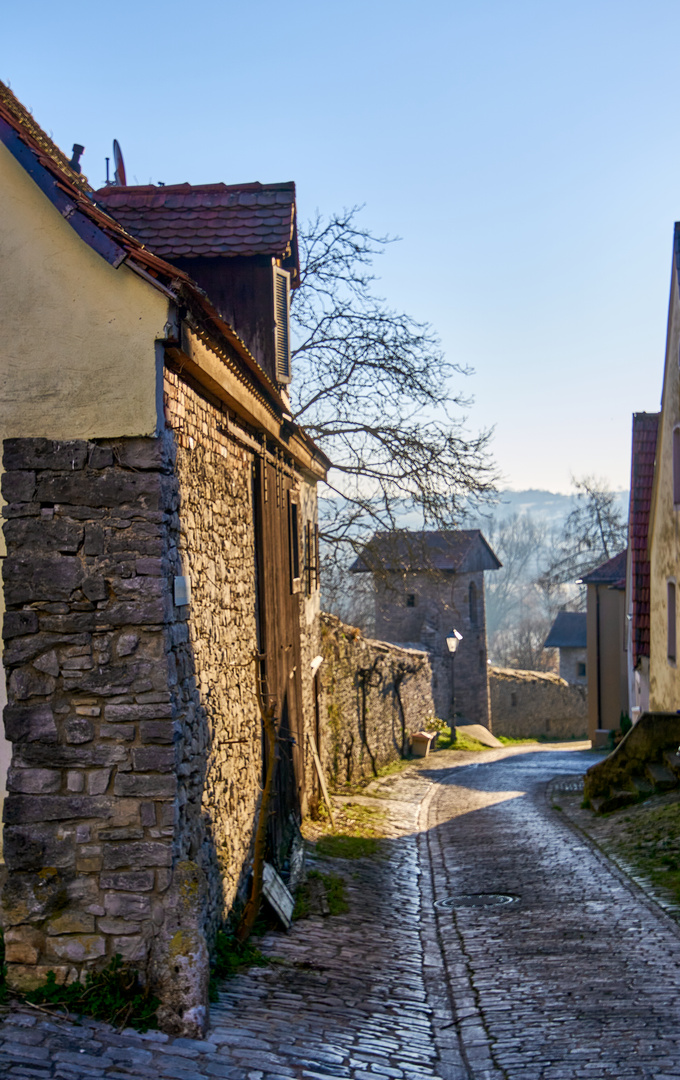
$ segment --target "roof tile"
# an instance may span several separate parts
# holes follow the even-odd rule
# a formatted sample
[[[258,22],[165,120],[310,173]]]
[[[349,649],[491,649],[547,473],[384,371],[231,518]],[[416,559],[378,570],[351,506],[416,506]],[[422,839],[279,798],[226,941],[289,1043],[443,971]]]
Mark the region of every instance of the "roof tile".
[[[97,201],[117,218],[125,229],[160,256],[171,260],[175,257],[237,255],[259,255],[286,256],[295,245],[295,188],[293,183],[266,185],[257,183],[231,186],[220,184],[193,186],[186,184],[158,188],[150,185],[123,188],[107,186],[96,193]]]

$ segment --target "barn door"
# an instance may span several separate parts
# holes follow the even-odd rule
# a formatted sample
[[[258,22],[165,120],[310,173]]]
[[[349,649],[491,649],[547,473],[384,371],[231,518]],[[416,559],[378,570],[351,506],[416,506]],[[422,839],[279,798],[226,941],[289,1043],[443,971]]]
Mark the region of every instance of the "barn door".
[[[257,458],[254,495],[258,588],[258,611],[261,653],[264,657],[263,670],[266,694],[275,701],[278,733],[277,762],[268,827],[268,858],[280,869],[284,869],[291,842],[299,824],[304,780],[303,757],[303,728],[300,666],[301,656],[299,597],[301,557],[299,508],[294,475],[277,457],[267,454]]]

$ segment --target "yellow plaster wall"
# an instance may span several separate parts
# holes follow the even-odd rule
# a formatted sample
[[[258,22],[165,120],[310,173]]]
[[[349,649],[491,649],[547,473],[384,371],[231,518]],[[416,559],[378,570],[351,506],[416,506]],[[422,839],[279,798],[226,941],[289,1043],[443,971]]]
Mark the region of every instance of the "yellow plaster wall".
[[[672,448],[674,427],[680,420],[680,377],[679,360],[680,338],[680,298],[678,292],[676,267],[673,259],[671,292],[661,419],[657,444],[655,490],[650,550],[651,577],[650,600],[651,615],[650,632],[650,711],[676,711],[680,706],[680,675],[677,664],[670,664],[667,658],[667,580],[675,577],[678,591],[676,595],[680,598],[680,510],[673,506]]]
[[[153,434],[157,424],[155,340],[162,338],[168,312],[168,299],[124,266],[114,269],[82,241],[7,150],[0,144],[0,409],[0,437],[41,436],[60,438],[111,437]]]

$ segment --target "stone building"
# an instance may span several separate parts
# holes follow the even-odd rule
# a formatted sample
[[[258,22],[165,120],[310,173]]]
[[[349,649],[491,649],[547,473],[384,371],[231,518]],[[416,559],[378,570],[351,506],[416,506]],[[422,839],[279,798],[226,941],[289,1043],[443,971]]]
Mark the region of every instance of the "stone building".
[[[392,533],[377,533],[352,566],[353,572],[372,573],[375,591],[375,635],[379,639],[426,649],[430,654],[433,676],[433,697],[437,715],[444,720],[458,719],[490,726],[484,587],[484,571],[500,569],[501,564],[479,530],[410,532],[403,530]],[[457,642],[455,653],[450,651],[447,639]]]
[[[7,679],[5,758],[9,752],[4,838],[7,880],[1,901],[10,984],[33,986],[52,968],[63,981],[120,953],[146,973],[162,1000],[161,1021],[170,1030],[199,1033],[207,1017],[207,948],[218,926],[246,894],[265,766],[256,680],[278,721],[280,759],[269,830],[268,856],[283,872],[294,827],[315,789],[307,734],[313,730],[315,703],[311,659],[320,652],[316,488],[329,463],[289,415],[288,295],[297,275],[295,194],[292,185],[143,190],[136,221],[116,222],[136,190],[114,189],[97,195],[8,90],[0,85],[0,379],[0,430],[5,524],[3,657]],[[237,334],[232,323],[240,266],[251,299]],[[135,238],[147,223],[162,254]]]
[[[544,648],[557,648],[559,652],[559,676],[569,684],[586,686],[587,682],[587,617],[585,612],[559,612],[556,617],[544,644]]]

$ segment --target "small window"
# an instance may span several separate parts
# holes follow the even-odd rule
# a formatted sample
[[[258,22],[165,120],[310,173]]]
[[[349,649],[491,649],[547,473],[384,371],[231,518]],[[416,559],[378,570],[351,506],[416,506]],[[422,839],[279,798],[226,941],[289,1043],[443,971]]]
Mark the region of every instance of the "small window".
[[[478,619],[477,588],[474,582],[471,582],[469,586],[469,617],[471,625],[477,625]]]
[[[577,677],[586,677],[586,664],[583,662],[577,662]]]
[[[485,659],[485,655],[483,650],[479,650],[479,668],[480,672],[484,671],[486,667]]]
[[[292,378],[291,371],[290,341],[290,303],[289,299],[290,289],[290,282],[288,272],[274,266],[274,301],[276,377],[279,383],[290,383]]]
[[[301,587],[300,572],[300,528],[299,507],[297,494],[289,491],[289,547],[291,590],[294,594],[300,592]]]
[[[406,606],[413,609],[416,605],[416,594],[407,594],[406,599]]]
[[[510,697],[510,701],[511,707],[516,707],[517,705],[517,696],[516,692],[511,692]]]
[[[677,633],[676,610],[676,585],[674,581],[668,581],[667,586],[667,657],[670,662],[675,663],[677,656]]]

